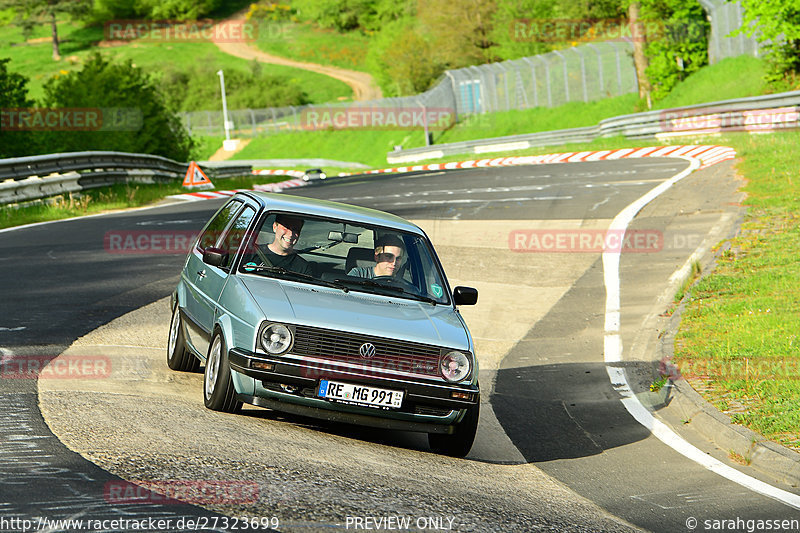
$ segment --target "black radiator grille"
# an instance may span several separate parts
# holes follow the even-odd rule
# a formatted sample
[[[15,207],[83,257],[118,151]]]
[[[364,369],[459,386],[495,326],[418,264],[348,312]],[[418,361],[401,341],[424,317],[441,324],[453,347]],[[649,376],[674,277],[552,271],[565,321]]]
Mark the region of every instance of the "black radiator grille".
[[[331,330],[296,325],[293,354],[341,362],[359,364],[371,367],[378,371],[411,373],[428,376],[440,376],[439,369],[440,348],[435,346]],[[375,355],[369,359],[360,356],[360,347],[367,342],[375,346]]]

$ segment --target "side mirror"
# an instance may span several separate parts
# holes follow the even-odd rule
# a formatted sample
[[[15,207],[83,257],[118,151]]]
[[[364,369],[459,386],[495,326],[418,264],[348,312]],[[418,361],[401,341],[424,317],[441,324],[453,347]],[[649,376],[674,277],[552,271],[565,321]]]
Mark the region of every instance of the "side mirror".
[[[224,250],[212,247],[207,247],[203,253],[203,262],[211,266],[218,267],[223,267],[227,265],[228,261],[228,253]]]
[[[456,305],[476,305],[478,298],[478,292],[475,288],[460,286],[454,287],[453,295],[454,301]]]

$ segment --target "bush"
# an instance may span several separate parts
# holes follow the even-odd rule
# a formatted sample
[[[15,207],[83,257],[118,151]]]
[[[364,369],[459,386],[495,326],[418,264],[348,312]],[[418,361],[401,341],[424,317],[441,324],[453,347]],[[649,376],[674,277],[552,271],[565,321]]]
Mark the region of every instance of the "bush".
[[[209,15],[223,4],[222,0],[94,0],[93,18],[97,21],[103,21],[115,19],[127,19],[142,18],[154,20],[195,20]]]
[[[778,91],[795,90],[800,86],[800,5],[794,0],[774,0],[767,2],[760,0],[742,0],[741,4],[744,10],[742,27],[737,31],[754,37],[765,46],[768,68],[765,79]]]
[[[292,80],[264,73],[261,63],[253,61],[249,71],[229,69],[224,70],[227,104],[230,109],[249,109],[302,105],[310,102],[308,95],[298,83]],[[185,69],[177,70],[173,68],[165,70],[160,80],[161,87],[170,109],[177,111],[187,111],[204,110],[221,107],[221,93],[218,72],[222,67],[209,59],[192,65]]]
[[[661,29],[655,35],[647,34],[648,41],[645,51],[649,64],[646,73],[652,87],[652,98],[657,101],[663,98],[682,80],[708,63],[708,36],[710,26],[703,9],[697,0],[643,0],[642,5],[642,19],[650,28],[657,27]]]
[[[444,67],[436,62],[432,44],[419,32],[412,20],[404,19],[387,24],[375,38],[367,54],[367,63],[385,97],[417,94],[428,89],[434,80],[444,71]]]
[[[9,72],[7,66],[11,59],[0,59],[0,110],[12,110],[16,108],[30,108],[35,106],[35,101],[28,99],[28,91],[26,86],[29,80],[24,76],[15,72]],[[37,135],[27,131],[8,131],[7,125],[3,123],[0,127],[0,158],[16,157],[38,153],[39,140]]]
[[[111,63],[95,52],[85,63],[83,69],[50,80],[45,86],[44,107],[65,109],[98,108],[103,110],[103,124],[100,131],[85,131],[51,132],[46,135],[46,152],[56,152],[95,150],[109,150],[160,155],[179,161],[188,161],[193,143],[177,116],[169,110],[163,98],[149,78],[129,61],[125,63]],[[116,123],[110,119],[116,119],[121,121]]]

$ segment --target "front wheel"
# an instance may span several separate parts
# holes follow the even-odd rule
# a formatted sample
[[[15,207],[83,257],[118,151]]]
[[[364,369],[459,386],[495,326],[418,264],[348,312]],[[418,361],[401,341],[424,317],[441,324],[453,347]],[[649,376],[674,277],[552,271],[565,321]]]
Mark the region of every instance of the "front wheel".
[[[432,450],[437,453],[454,457],[465,457],[469,452],[472,447],[476,435],[479,417],[480,402],[473,407],[469,408],[463,418],[458,424],[452,434],[448,434],[428,433],[428,439],[429,445]]]
[[[218,330],[213,337],[206,362],[204,377],[204,403],[206,407],[212,410],[229,413],[236,413],[241,407],[242,403],[236,400],[236,392],[232,382],[231,373],[228,363],[227,352],[222,335]]]
[[[170,369],[179,371],[194,372],[199,368],[199,360],[187,349],[182,326],[179,307],[176,302],[173,312],[169,330],[167,350],[167,364]]]

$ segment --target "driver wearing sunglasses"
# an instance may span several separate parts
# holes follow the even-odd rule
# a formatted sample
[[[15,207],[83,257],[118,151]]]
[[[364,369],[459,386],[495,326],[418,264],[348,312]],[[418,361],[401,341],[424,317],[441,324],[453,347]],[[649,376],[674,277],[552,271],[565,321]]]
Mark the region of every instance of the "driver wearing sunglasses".
[[[394,276],[399,270],[405,258],[405,252],[404,245],[401,239],[395,235],[390,234],[379,237],[375,243],[375,266],[371,267],[355,267],[348,272],[349,276],[361,277],[370,279],[383,276]]]

